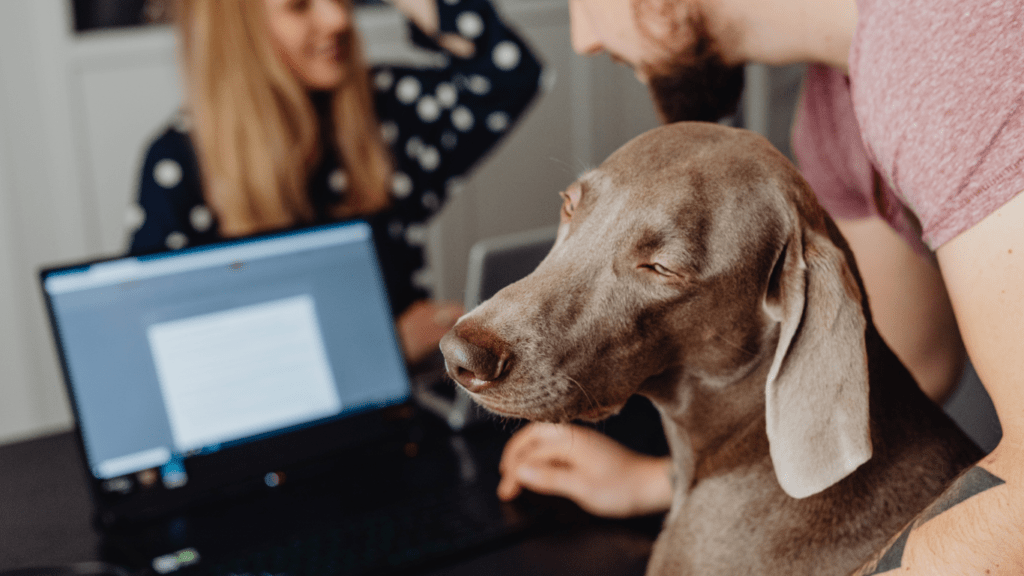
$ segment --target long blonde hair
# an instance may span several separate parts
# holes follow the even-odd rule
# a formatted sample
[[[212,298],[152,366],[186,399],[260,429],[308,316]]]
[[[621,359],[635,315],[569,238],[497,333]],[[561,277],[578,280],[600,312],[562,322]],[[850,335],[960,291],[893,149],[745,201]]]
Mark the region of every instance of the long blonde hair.
[[[203,175],[205,200],[216,215],[222,236],[239,236],[312,222],[315,216],[307,191],[307,181],[322,153],[324,137],[308,92],[275,53],[262,0],[179,0],[176,13],[181,37],[181,59],[193,122],[193,138]],[[392,165],[380,135],[360,39],[355,28],[343,37],[342,53],[349,55],[346,78],[331,96],[330,113],[336,147],[347,172],[347,197],[330,215],[339,219],[378,211],[387,205]]]

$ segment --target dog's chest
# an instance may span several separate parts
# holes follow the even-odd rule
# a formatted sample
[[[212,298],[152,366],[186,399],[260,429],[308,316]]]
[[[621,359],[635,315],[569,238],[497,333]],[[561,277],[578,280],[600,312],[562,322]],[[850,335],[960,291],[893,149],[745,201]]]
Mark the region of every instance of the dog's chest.
[[[685,502],[673,508],[655,545],[647,571],[648,576],[721,576],[752,575],[765,576],[830,575],[843,576],[856,566],[856,555],[841,560],[838,556],[848,556],[828,546],[808,546],[807,522],[794,512],[791,501],[771,478],[772,470],[770,466],[753,466],[716,477],[703,479],[688,493]]]

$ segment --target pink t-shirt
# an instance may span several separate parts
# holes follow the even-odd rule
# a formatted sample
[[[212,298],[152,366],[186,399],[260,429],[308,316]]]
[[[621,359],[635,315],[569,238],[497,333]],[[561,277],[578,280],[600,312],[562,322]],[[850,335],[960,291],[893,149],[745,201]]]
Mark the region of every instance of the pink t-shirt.
[[[921,231],[917,220],[875,170],[864,148],[851,97],[849,80],[845,73],[823,65],[809,65],[805,74],[804,91],[795,115],[792,139],[792,148],[805,178],[826,210],[835,218],[856,219],[872,216],[881,216],[919,253],[926,255],[929,251],[921,239]]]
[[[794,150],[806,177],[827,208],[840,218],[881,214],[907,239],[917,235],[917,223],[924,241],[932,250],[969,228],[1024,190],[1024,0],[858,0],[859,20],[850,55],[850,75],[844,97],[845,78],[839,72],[818,66],[811,67],[794,131]],[[864,146],[858,150],[854,143],[858,132]],[[824,144],[830,135],[843,143]]]

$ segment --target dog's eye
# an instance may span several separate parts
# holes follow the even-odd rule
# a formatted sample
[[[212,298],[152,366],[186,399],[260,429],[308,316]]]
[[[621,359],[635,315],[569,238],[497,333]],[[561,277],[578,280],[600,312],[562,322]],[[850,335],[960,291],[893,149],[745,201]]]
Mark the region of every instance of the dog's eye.
[[[655,263],[650,263],[641,265],[642,268],[648,269],[660,275],[665,276],[673,277],[677,275],[673,271],[658,263],[654,262]]]

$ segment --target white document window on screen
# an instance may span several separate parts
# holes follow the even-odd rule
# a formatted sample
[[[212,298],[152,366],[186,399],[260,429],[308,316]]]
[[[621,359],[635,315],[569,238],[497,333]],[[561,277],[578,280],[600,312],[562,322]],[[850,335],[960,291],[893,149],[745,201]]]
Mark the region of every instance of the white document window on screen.
[[[342,406],[324,344],[312,295],[303,295],[155,324],[146,329],[176,449],[185,452],[275,430],[338,414]]]

